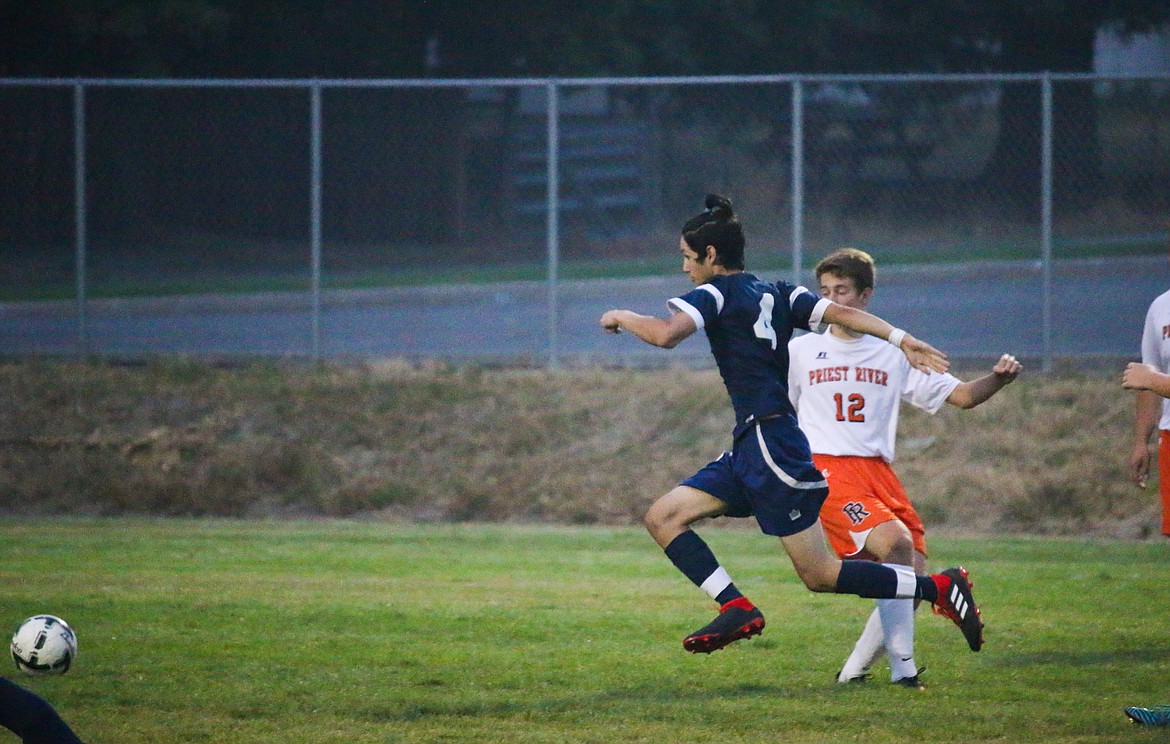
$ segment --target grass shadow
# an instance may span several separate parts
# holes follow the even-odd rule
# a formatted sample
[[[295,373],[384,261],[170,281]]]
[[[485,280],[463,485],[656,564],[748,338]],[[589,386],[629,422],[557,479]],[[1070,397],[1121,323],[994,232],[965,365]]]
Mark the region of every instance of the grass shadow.
[[[1125,664],[1158,662],[1170,659],[1170,648],[1154,648],[1152,649],[1136,649],[1101,651],[1084,650],[1080,651],[1058,651],[1021,654],[995,659],[992,663],[1007,667],[1021,667],[1041,665],[1050,666],[1055,665],[1077,667],[1088,667],[1112,664]]]

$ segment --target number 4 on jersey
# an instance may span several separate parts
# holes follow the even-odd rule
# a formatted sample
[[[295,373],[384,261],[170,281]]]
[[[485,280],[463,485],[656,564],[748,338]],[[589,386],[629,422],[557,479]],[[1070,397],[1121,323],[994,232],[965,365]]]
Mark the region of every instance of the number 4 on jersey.
[[[759,303],[761,312],[753,326],[754,333],[758,337],[770,341],[772,351],[777,348],[778,340],[775,330],[772,326],[771,322],[774,306],[774,297],[770,294],[765,293],[761,298]]]

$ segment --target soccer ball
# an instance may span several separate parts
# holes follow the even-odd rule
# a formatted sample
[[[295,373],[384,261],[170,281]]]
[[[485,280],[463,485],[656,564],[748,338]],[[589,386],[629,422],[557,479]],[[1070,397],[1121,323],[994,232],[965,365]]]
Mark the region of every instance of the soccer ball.
[[[39,676],[64,673],[68,671],[78,652],[77,638],[74,632],[64,620],[52,615],[43,614],[34,616],[22,622],[12,638],[11,653],[18,669],[30,676]]]

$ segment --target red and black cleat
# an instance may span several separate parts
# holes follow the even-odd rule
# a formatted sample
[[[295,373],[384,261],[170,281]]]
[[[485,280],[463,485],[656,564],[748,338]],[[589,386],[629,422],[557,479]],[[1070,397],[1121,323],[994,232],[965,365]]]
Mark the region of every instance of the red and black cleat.
[[[743,597],[729,602],[721,608],[720,613],[711,623],[685,638],[683,642],[684,649],[692,653],[710,653],[720,649],[738,640],[760,634],[766,625],[761,611]]]
[[[983,644],[983,623],[980,612],[973,598],[972,589],[973,584],[969,580],[969,573],[964,567],[950,568],[932,577],[938,587],[939,597],[933,604],[934,612],[950,619],[959,627],[972,651],[978,652]]]

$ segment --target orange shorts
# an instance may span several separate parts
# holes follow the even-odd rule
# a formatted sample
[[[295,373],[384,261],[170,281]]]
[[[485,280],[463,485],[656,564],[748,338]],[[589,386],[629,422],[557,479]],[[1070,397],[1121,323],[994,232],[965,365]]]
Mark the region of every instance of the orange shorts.
[[[821,509],[820,518],[831,546],[840,558],[873,558],[863,547],[870,531],[879,524],[894,519],[900,520],[910,530],[915,549],[925,555],[926,551],[924,526],[892,468],[881,457],[836,456],[813,454],[814,464],[822,471],[829,485],[829,494]]]

